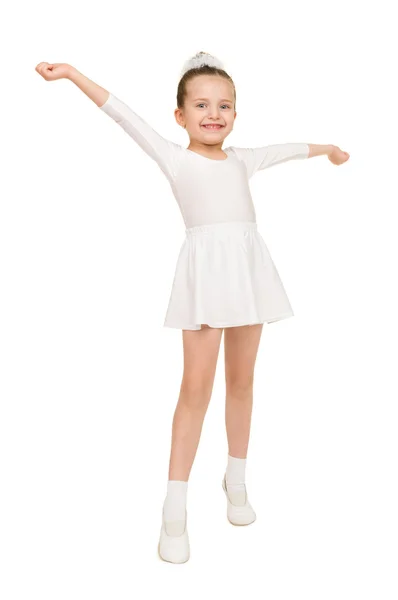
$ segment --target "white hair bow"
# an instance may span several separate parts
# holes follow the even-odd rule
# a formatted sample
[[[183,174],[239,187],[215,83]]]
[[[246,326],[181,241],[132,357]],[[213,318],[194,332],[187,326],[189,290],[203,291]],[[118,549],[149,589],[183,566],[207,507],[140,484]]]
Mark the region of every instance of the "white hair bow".
[[[224,66],[220,60],[213,56],[208,53],[203,52],[199,52],[194,56],[186,61],[181,72],[180,77],[181,77],[189,70],[194,68],[198,68],[204,65],[207,65],[219,68],[220,69],[224,69]]]

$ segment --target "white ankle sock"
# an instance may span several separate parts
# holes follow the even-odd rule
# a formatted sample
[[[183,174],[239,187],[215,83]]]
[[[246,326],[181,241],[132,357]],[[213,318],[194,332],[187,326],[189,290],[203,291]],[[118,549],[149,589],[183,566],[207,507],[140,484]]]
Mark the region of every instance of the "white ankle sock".
[[[234,457],[228,454],[228,462],[226,472],[226,482],[230,501],[235,505],[240,506],[244,506],[246,502],[245,475],[246,459]]]
[[[164,517],[166,522],[181,521],[185,521],[186,513],[187,493],[188,481],[169,480],[167,486],[167,494],[164,503]]]
[[[246,459],[233,457],[228,454],[228,462],[226,472],[226,481],[228,485],[237,485],[245,483],[245,475]]]

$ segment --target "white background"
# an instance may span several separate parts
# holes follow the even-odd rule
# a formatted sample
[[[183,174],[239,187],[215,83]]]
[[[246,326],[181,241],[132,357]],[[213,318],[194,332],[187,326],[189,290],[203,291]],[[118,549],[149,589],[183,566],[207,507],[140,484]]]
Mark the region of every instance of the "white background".
[[[397,599],[397,324],[397,155],[396,34],[391,3],[342,2],[138,3],[114,1],[110,3],[84,2],[15,4],[2,19],[0,274],[1,423],[0,597],[4,600],[203,598],[305,600]],[[257,174],[250,183],[259,227],[287,291],[296,316],[264,327],[256,364],[252,429],[247,465],[247,491],[259,518],[248,528],[229,525],[221,482],[226,464],[224,361],[221,344],[215,384],[188,490],[188,523],[192,559],[182,566],[162,562],[156,552],[166,489],[172,421],[182,376],[182,333],[163,327],[177,256],[186,232],[170,186],[158,166],[124,132],[70,81],[46,82],[34,69],[39,62],[67,62],[120,98],[165,137],[188,146],[187,133],[174,122],[177,85],[183,62],[201,49],[220,57],[237,88],[237,120],[225,145],[254,146],[283,142],[333,143],[352,154],[347,164],[334,167],[325,156],[280,165]]]

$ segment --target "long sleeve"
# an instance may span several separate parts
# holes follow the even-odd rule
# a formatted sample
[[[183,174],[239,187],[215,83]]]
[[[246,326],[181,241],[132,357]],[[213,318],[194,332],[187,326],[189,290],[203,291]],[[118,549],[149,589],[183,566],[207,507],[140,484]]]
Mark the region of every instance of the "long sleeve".
[[[173,142],[166,139],[159,134],[143,119],[138,115],[127,105],[111,93],[106,102],[99,108],[115,121],[119,125],[123,128],[126,132],[159,166],[171,183],[174,180],[181,157],[181,146]]]
[[[252,177],[257,171],[291,160],[308,158],[309,152],[309,145],[306,143],[287,143],[283,144],[277,144],[260,147],[250,148],[243,148],[233,147],[234,151],[240,160],[244,162],[247,168],[248,178]]]

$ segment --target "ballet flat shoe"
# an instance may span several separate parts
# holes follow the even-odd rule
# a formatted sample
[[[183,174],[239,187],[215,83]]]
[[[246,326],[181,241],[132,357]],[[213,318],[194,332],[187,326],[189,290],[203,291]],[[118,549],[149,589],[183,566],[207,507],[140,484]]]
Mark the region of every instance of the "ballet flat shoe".
[[[164,512],[162,515],[162,523],[160,537],[158,547],[158,552],[161,559],[167,562],[179,564],[187,562],[190,556],[190,550],[188,533],[187,528],[187,511],[185,521],[166,522],[164,518]]]
[[[246,489],[245,485],[243,498],[239,497],[237,493],[235,496],[232,492],[228,493],[225,474],[222,483],[222,487],[227,498],[227,518],[231,524],[240,526],[252,524],[256,519],[256,514],[248,500]]]

